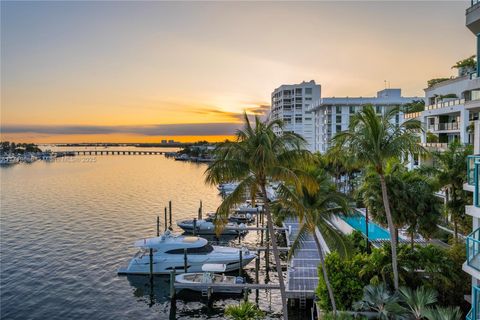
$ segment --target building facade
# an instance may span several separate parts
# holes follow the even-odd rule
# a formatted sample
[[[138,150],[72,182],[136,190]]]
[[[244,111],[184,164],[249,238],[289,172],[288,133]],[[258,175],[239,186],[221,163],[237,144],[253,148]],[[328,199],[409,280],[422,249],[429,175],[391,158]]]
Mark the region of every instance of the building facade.
[[[350,122],[350,117],[366,105],[372,105],[376,110],[378,114],[383,114],[392,108],[417,100],[424,99],[420,97],[402,97],[401,93],[401,89],[386,89],[378,91],[376,97],[339,97],[325,98],[315,101],[311,109],[314,116],[314,151],[322,153],[326,152],[331,145],[331,140],[337,133],[348,129]],[[400,111],[393,120],[398,124],[403,121],[403,115]]]
[[[467,86],[463,96],[459,97],[465,99],[463,103],[465,110],[468,114],[469,125],[468,135],[474,147],[474,155],[469,157],[467,161],[467,183],[464,185],[464,189],[474,193],[473,200],[473,205],[466,206],[466,214],[472,216],[472,228],[473,232],[467,237],[467,253],[466,251],[467,259],[463,266],[463,270],[472,276],[472,288],[470,300],[473,307],[466,318],[472,320],[480,318],[480,123],[479,119],[480,107],[480,98],[479,93],[480,85],[479,81],[480,75],[480,66],[478,62],[478,58],[480,55],[480,3],[476,0],[472,0],[471,5],[466,12],[466,26],[477,38],[477,65],[476,71],[469,76],[469,79],[464,80]]]
[[[314,130],[313,115],[310,110],[313,102],[320,99],[321,93],[321,86],[315,83],[312,79],[311,81],[298,84],[288,85],[282,85],[274,90],[271,95],[271,108],[269,116],[269,120],[282,120],[284,123],[283,131],[290,131],[301,135],[306,140],[308,149],[313,152],[314,146]],[[277,134],[281,128],[275,128]]]

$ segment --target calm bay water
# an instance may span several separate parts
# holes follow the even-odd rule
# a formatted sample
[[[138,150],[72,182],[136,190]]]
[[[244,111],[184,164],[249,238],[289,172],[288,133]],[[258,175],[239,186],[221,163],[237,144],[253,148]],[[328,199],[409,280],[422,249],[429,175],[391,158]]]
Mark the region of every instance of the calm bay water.
[[[217,298],[209,305],[196,294],[182,294],[173,307],[168,298],[168,277],[155,277],[153,289],[146,277],[116,276],[118,266],[126,265],[136,251],[132,242],[156,235],[156,218],[159,214],[163,222],[164,207],[172,200],[174,220],[195,217],[202,199],[204,212],[214,211],[221,200],[216,188],[204,185],[204,172],[207,165],[176,161],[160,156],[80,156],[62,159],[50,163],[42,161],[0,168],[1,192],[0,238],[1,270],[1,319],[189,319],[222,319],[224,306],[239,301],[236,297]],[[278,293],[260,290],[257,298],[254,291],[248,296],[251,301],[258,301],[260,307],[271,317],[278,317],[282,309]],[[257,232],[250,232],[244,242],[251,246],[258,244]],[[247,274],[253,278],[254,262],[247,267]],[[274,272],[270,272],[270,281],[276,281]],[[265,282],[265,272],[260,277]]]

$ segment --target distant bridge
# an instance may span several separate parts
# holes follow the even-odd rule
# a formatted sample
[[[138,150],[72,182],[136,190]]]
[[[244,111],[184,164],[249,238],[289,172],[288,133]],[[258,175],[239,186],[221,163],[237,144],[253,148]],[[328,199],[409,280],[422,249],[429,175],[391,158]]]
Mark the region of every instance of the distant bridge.
[[[169,152],[164,151],[156,151],[136,150],[85,150],[66,151],[60,152],[66,155],[161,155]]]

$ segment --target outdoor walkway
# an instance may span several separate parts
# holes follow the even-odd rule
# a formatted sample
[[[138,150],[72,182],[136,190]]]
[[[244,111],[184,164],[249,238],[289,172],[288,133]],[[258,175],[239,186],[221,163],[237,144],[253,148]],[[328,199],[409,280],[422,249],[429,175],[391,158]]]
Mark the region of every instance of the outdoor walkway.
[[[315,290],[318,285],[318,274],[317,270],[320,262],[317,248],[313,236],[309,234],[300,245],[297,249],[289,262],[287,269],[286,293],[288,298],[303,299],[314,299],[315,295]],[[300,226],[299,222],[297,218],[286,218],[284,222],[284,226],[286,229],[287,246],[290,248],[298,233]]]

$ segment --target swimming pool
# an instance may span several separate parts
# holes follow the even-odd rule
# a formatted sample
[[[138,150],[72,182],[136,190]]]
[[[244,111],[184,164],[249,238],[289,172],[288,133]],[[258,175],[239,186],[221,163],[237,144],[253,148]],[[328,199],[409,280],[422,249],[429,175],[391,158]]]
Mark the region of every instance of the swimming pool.
[[[390,236],[389,232],[385,229],[374,223],[369,220],[368,227],[368,236],[370,240],[382,240],[384,239],[389,240]],[[366,225],[365,216],[360,214],[356,214],[349,217],[342,217],[343,220],[354,229],[359,231],[366,235]]]

